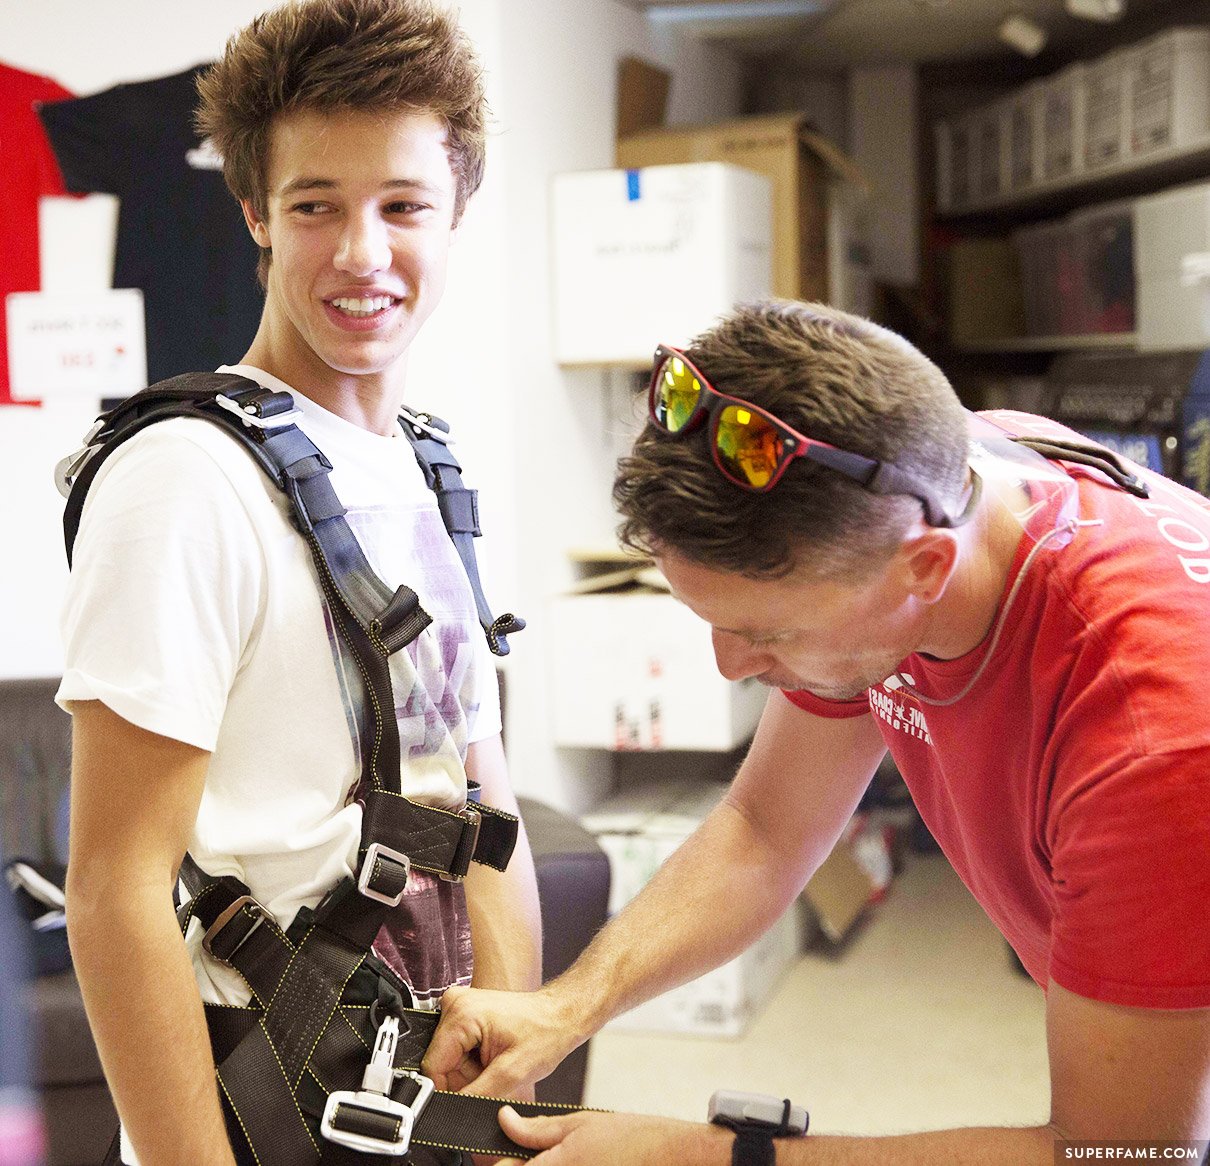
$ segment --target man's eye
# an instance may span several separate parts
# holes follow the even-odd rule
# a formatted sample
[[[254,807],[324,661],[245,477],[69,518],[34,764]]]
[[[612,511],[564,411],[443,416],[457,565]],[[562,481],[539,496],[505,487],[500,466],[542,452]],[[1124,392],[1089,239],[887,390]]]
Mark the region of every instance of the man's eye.
[[[291,209],[295,212],[304,215],[313,215],[322,212],[325,208],[325,204],[318,202],[301,202],[294,205]]]
[[[421,212],[428,209],[427,205],[414,202],[402,201],[389,203],[386,208],[387,213],[392,214],[413,214]]]

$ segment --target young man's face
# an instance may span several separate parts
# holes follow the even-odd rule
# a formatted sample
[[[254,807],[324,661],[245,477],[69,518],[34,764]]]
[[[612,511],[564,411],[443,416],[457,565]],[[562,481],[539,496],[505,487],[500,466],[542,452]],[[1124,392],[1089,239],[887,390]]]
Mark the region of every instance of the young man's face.
[[[323,112],[304,110],[278,117],[271,130],[266,179],[268,212],[262,219],[245,203],[245,215],[258,245],[272,248],[263,334],[268,344],[261,359],[275,364],[268,370],[302,391],[366,377],[389,388],[402,379],[407,349],[444,292],[455,205],[455,182],[447,156],[445,126],[432,113]]]

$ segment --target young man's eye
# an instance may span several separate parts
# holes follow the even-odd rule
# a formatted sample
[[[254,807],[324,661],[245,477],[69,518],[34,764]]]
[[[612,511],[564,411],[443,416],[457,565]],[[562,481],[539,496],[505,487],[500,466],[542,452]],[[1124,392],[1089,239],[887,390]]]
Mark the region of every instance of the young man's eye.
[[[407,201],[398,201],[387,204],[386,213],[394,215],[416,214],[429,209],[426,204]]]
[[[322,213],[328,205],[321,202],[315,201],[305,201],[294,204],[290,209],[295,213],[305,216],[310,216]]]

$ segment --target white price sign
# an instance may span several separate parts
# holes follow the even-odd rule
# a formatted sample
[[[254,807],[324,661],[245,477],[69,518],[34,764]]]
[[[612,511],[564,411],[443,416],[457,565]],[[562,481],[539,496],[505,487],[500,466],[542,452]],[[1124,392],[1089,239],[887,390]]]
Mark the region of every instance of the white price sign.
[[[37,292],[8,294],[6,303],[10,389],[13,398],[97,397],[124,396],[146,386],[146,346],[143,297],[140,289],[117,289],[75,294]]]

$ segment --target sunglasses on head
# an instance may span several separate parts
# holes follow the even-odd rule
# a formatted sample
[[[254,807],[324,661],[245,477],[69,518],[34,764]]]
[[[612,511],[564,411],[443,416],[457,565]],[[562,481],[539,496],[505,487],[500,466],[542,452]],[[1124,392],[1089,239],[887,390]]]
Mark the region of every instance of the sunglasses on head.
[[[921,502],[927,523],[939,527],[957,527],[973,513],[980,491],[979,477],[974,475],[966,504],[960,513],[952,514],[928,485],[889,462],[872,459],[805,436],[760,407],[718,391],[680,350],[662,345],[657,348],[649,393],[650,420],[665,433],[676,435],[692,432],[708,419],[711,454],[718,469],[730,482],[753,492],[768,492],[777,484],[793,460],[800,457],[825,466],[879,495],[909,495]]]

